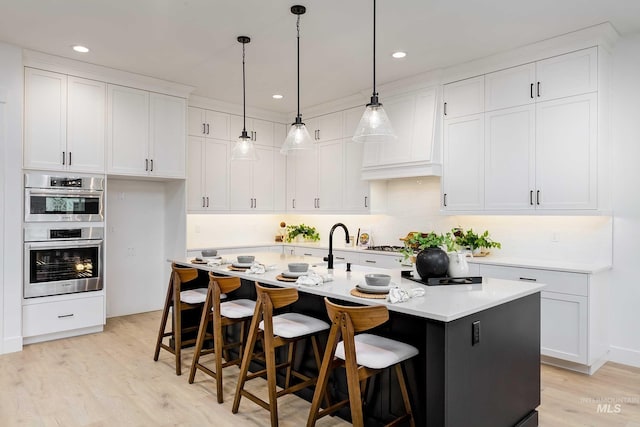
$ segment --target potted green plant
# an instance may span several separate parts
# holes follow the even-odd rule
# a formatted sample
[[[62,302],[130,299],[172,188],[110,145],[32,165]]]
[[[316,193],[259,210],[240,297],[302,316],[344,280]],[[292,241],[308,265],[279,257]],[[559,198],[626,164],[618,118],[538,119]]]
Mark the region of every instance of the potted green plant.
[[[299,225],[287,225],[286,228],[287,232],[286,237],[286,242],[291,242],[295,239],[302,239],[310,241],[320,241],[320,236],[316,228],[312,226],[308,226],[304,224]]]
[[[431,277],[443,277],[446,275],[449,263],[449,259],[446,253],[441,247],[447,243],[448,237],[444,235],[433,232],[427,233],[421,233],[417,232],[408,236],[404,241],[404,248],[402,252],[405,258],[414,259],[417,272],[424,281]]]
[[[492,240],[487,230],[480,234],[475,233],[472,228],[465,232],[462,228],[453,228],[452,233],[455,244],[461,248],[465,248],[471,250],[474,255],[478,255],[482,253],[488,253],[488,249],[494,248],[501,249],[501,243]]]

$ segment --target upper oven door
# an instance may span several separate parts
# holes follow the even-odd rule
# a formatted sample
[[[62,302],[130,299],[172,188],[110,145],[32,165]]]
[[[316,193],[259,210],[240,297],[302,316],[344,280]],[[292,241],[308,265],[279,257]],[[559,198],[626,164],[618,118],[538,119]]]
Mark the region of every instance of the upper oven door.
[[[51,222],[74,221],[99,222],[103,222],[103,191],[98,191],[75,189],[53,189],[27,188],[25,191],[25,222]]]

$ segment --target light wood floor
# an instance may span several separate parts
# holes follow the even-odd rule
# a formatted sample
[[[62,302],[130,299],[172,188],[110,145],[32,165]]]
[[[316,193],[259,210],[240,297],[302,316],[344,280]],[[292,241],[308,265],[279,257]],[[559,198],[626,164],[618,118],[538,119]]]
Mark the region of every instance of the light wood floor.
[[[189,426],[202,425],[242,427],[269,425],[265,410],[243,398],[238,415],[230,411],[238,368],[225,369],[225,402],[221,406],[215,401],[213,380],[199,372],[193,385],[188,384],[188,369],[192,352],[187,349],[183,362],[183,375],[179,377],[174,374],[172,355],[162,350],[159,362],[152,361],[160,311],[109,319],[103,333],[26,346],[22,352],[0,356],[0,427],[19,426],[167,426],[172,425]],[[540,407],[540,425],[544,427],[585,426],[604,427],[613,426],[640,427],[640,370],[609,363],[592,377],[542,365],[542,403]],[[293,396],[279,398],[280,425],[297,427],[305,424],[310,404]],[[348,424],[336,418],[326,417],[319,421],[318,426],[340,426]],[[619,406],[619,413],[597,413],[598,403],[610,403],[612,412]],[[258,379],[251,382],[256,390],[264,390],[264,380]]]

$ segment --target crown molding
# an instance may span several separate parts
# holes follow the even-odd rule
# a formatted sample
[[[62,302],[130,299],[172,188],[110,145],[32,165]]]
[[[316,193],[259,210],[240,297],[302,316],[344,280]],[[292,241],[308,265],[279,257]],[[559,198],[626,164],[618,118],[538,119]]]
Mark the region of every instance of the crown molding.
[[[190,93],[196,88],[176,82],[167,81],[147,76],[97,65],[62,57],[47,54],[40,52],[23,49],[23,65],[29,67],[62,73],[93,80],[151,91],[183,98],[188,98]]]
[[[188,100],[188,104],[190,107],[194,107],[217,111],[220,112],[242,116],[243,114],[243,105],[231,103],[210,98],[203,97],[196,95],[191,95]],[[288,115],[267,110],[247,106],[246,110],[247,114],[247,117],[258,119],[267,120],[279,123],[288,123],[289,119]]]

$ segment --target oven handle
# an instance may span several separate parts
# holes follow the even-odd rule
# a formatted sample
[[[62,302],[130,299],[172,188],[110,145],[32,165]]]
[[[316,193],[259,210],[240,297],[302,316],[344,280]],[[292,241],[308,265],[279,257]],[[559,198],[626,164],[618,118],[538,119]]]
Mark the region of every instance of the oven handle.
[[[68,196],[74,196],[79,195],[99,198],[103,198],[103,191],[92,190],[74,189],[41,189],[27,188],[25,190],[27,195],[40,196],[49,196],[53,195]]]
[[[53,248],[57,247],[64,248],[69,248],[98,246],[102,246],[104,240],[100,239],[101,240],[77,240],[73,241],[65,240],[57,241],[35,242],[25,242],[25,249]]]

